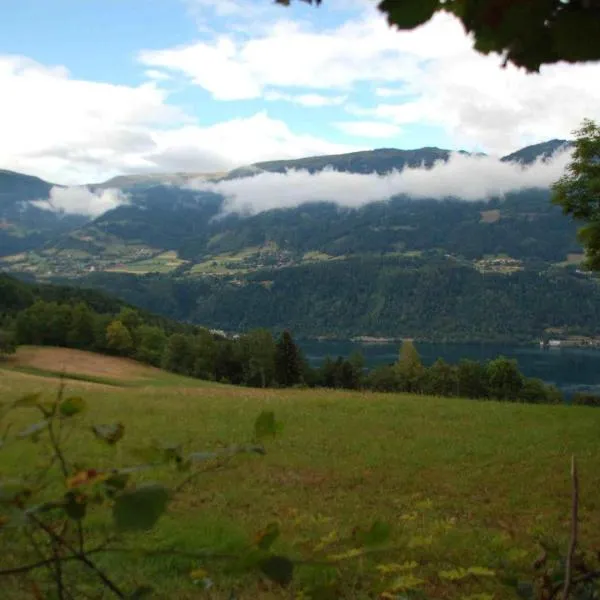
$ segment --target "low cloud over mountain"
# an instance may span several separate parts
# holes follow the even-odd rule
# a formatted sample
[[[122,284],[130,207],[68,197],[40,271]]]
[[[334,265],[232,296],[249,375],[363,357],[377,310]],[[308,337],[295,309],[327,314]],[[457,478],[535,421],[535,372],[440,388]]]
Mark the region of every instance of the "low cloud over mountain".
[[[409,167],[381,175],[376,173],[364,174],[343,172],[330,168],[314,173],[304,170],[290,169],[284,173],[263,171],[253,176],[212,182],[197,180],[191,181],[189,186],[198,190],[215,192],[225,197],[224,211],[254,214],[276,208],[292,208],[306,203],[326,201],[347,207],[359,207],[372,202],[383,201],[397,195],[406,195],[416,199],[441,199],[450,197],[467,201],[481,200],[531,188],[548,188],[562,175],[570,159],[571,153],[570,149],[562,149],[546,160],[539,159],[527,166],[493,157],[452,153],[447,162],[439,161],[430,169]]]
[[[115,189],[105,189],[95,192],[84,186],[70,187],[65,187],[55,186],[50,191],[49,198],[42,200],[38,200],[31,202],[36,206],[43,209],[55,212],[63,212],[67,214],[77,214],[92,217],[96,217],[128,201],[128,197],[121,190]]]

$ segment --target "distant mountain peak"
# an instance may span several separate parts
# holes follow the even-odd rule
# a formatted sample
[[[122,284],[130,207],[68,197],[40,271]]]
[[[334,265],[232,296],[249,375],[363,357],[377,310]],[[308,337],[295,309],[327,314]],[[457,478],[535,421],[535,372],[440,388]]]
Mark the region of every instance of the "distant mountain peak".
[[[531,164],[539,159],[546,160],[550,158],[557,152],[573,144],[571,141],[562,139],[553,139],[548,141],[527,146],[501,158],[502,162],[517,162],[523,164]]]

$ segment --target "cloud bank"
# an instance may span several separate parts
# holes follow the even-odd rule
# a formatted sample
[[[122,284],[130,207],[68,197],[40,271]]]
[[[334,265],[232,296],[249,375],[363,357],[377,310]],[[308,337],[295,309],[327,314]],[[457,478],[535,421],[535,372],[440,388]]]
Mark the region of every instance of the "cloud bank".
[[[555,154],[551,160],[546,161],[540,160],[529,166],[506,162],[494,157],[452,154],[447,162],[438,162],[431,169],[419,168],[407,168],[400,172],[394,171],[385,175],[347,173],[329,169],[313,174],[305,170],[290,170],[285,173],[262,172],[252,177],[216,182],[194,180],[188,185],[194,189],[218,193],[225,197],[224,211],[231,213],[255,214],[277,208],[293,208],[303,204],[327,201],[345,207],[357,208],[372,202],[383,201],[397,195],[407,195],[416,199],[436,199],[453,198],[466,201],[483,200],[530,188],[548,188],[562,175],[570,159],[571,151],[565,150]]]
[[[88,188],[83,186],[79,187],[61,187],[55,186],[50,191],[49,198],[32,202],[37,207],[55,212],[62,212],[68,214],[77,214],[92,217],[96,217],[128,201],[128,197],[121,190],[115,189],[106,189],[93,192]]]

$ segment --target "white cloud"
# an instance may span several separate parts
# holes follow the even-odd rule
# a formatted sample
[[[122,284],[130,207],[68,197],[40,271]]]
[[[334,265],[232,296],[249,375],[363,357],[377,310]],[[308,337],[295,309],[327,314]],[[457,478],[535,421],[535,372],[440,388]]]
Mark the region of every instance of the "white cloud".
[[[71,187],[64,187],[54,186],[50,191],[49,199],[30,202],[40,208],[56,212],[63,212],[67,214],[78,214],[92,217],[96,217],[128,201],[127,196],[117,189],[105,189],[97,192],[93,192],[85,186]]]
[[[333,124],[339,129],[345,133],[358,137],[377,138],[387,138],[397,136],[401,133],[401,128],[394,124],[377,121],[347,121]]]
[[[219,123],[203,126],[180,109],[169,105],[167,93],[154,82],[136,86],[116,85],[73,79],[64,68],[50,68],[22,57],[0,56],[0,123],[0,167],[33,174],[57,183],[73,184],[103,181],[118,174],[170,171],[219,171],[261,160],[298,157],[323,153],[353,151],[355,147],[329,142],[314,136],[298,134],[283,121],[272,118],[264,111],[245,118],[225,120]]]
[[[187,167],[181,170],[197,171],[202,170],[214,171],[266,160],[296,158],[311,155],[343,153],[358,150],[356,147],[328,142],[310,135],[297,135],[282,121],[271,119],[265,111],[244,119],[234,119],[207,127],[189,126],[161,133],[159,150],[147,158],[156,163],[168,166],[166,162],[173,153],[183,153],[187,158]],[[209,168],[199,169],[193,165],[199,166],[201,157],[210,153],[214,160]],[[174,164],[167,170],[174,170]]]
[[[168,74],[164,72],[157,70],[153,69],[149,69],[144,72],[146,77],[152,80],[161,81],[170,80],[172,77]]]
[[[246,39],[241,36],[222,35],[213,40],[205,40],[175,48],[140,52],[140,62],[150,67],[159,67],[183,74],[196,84],[207,90],[218,100],[248,99],[260,97],[266,86],[286,87],[316,90],[346,90],[360,81],[394,82],[401,72],[405,78],[416,72],[414,61],[402,53],[412,44],[413,55],[426,58],[433,52],[421,42],[418,34],[413,33],[411,39],[402,42],[402,36],[388,27],[382,17],[378,16],[355,22],[350,21],[336,28],[317,31],[289,21],[281,21],[271,24],[267,32],[262,35]]]
[[[565,151],[555,155],[551,161],[539,161],[527,167],[501,161],[497,158],[485,156],[471,156],[454,153],[447,163],[439,162],[431,169],[409,168],[384,175],[372,174],[356,174],[341,172],[330,169],[314,174],[304,170],[291,170],[284,174],[280,173],[263,172],[251,177],[211,183],[203,181],[195,181],[190,184],[192,188],[212,191],[223,195],[226,199],[225,212],[257,213],[276,208],[289,208],[312,202],[328,201],[343,206],[356,208],[372,202],[383,201],[395,196],[404,194],[416,198],[442,199],[451,197],[469,201],[482,200],[529,188],[547,188],[561,176],[570,158],[570,151]]]
[[[406,89],[402,88],[398,89],[385,87],[379,87],[375,89],[375,96],[385,98],[393,97],[406,96],[407,94]]]
[[[441,127],[452,138],[455,146],[482,147],[491,152],[507,152],[524,145],[558,137],[568,137],[585,117],[600,119],[600,63],[574,65],[561,63],[543,68],[540,74],[528,74],[513,67],[501,68],[502,59],[497,55],[484,56],[477,53],[459,21],[448,14],[440,13],[427,24],[412,31],[400,31],[390,28],[383,17],[372,8],[365,10],[362,17],[328,29],[287,21],[271,22],[260,35],[245,36],[234,32],[181,47],[140,53],[143,64],[181,74],[220,100],[265,98],[265,91],[274,86],[283,94],[326,92],[348,95],[352,101],[345,106],[350,114],[397,125],[411,124]],[[379,99],[380,105],[372,106],[372,98]]]
[[[276,91],[266,91],[263,98],[268,101],[285,101],[297,104],[306,107],[312,107],[316,108],[320,107],[341,105],[345,103],[347,99],[347,96],[327,96],[320,94],[308,94],[292,95],[283,93]]]

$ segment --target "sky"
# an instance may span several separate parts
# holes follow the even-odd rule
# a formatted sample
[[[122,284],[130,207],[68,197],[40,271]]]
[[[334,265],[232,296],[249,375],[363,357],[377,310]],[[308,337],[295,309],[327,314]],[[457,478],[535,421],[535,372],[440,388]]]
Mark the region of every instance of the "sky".
[[[427,146],[480,151],[499,156],[529,144],[569,136],[584,118],[600,119],[600,64],[544,66],[540,74],[527,74],[513,67],[501,68],[501,57],[477,55],[458,21],[443,13],[417,30],[403,33],[389,27],[372,0],[325,0],[319,9],[295,0],[288,9],[265,0],[1,0],[0,41],[0,167],[35,175],[55,183],[70,185],[99,182],[120,174],[168,172],[219,172],[258,161],[340,153],[381,147],[412,148]]]

